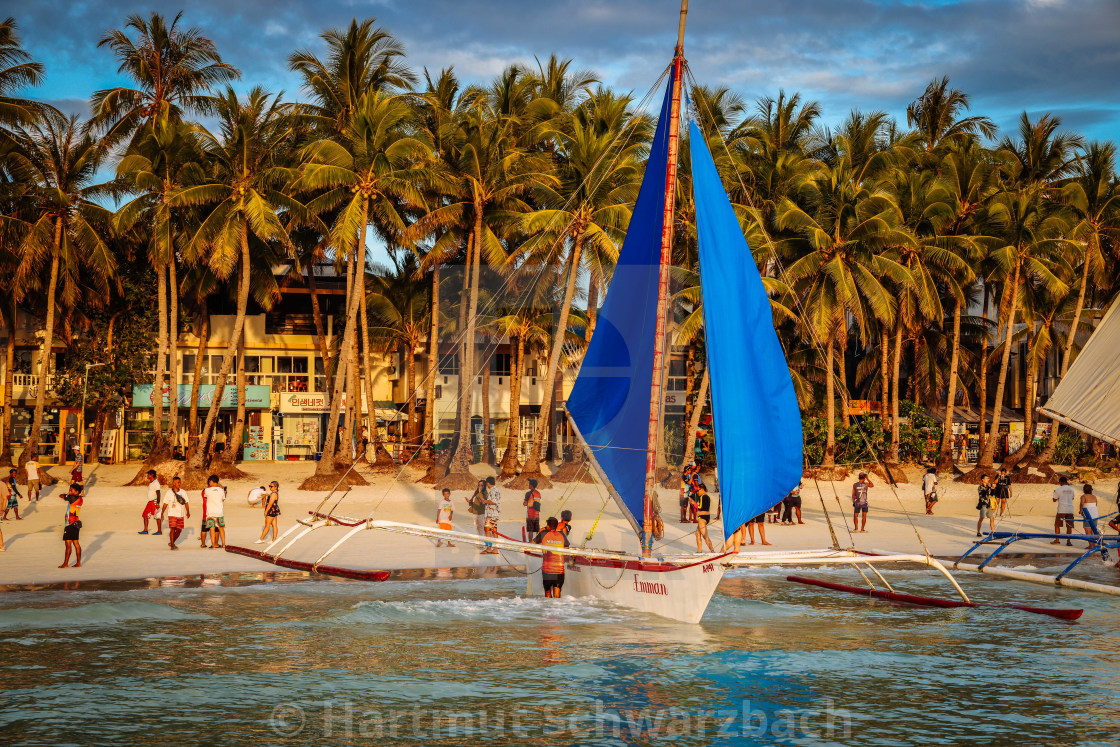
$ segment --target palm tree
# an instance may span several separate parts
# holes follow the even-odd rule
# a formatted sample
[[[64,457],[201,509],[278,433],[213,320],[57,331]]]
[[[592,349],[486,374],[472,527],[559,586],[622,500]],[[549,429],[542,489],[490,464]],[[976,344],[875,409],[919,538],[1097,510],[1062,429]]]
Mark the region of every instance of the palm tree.
[[[940,170],[936,153],[947,147],[962,143],[975,136],[994,137],[997,128],[988,117],[978,116],[959,117],[970,109],[969,96],[961,90],[949,88],[949,78],[945,76],[930,82],[922,95],[907,107],[907,124],[916,129],[925,157],[920,160],[927,167]]]
[[[373,91],[362,98],[346,123],[328,137],[312,142],[303,151],[304,164],[293,189],[317,194],[306,206],[312,214],[335,212],[336,217],[330,229],[332,244],[337,247],[355,247],[353,277],[357,283],[348,300],[346,325],[339,360],[339,370],[344,371],[356,361],[353,333],[366,299],[361,278],[365,277],[366,248],[365,237],[368,225],[373,224],[385,239],[398,243],[407,225],[403,210],[424,204],[421,187],[435,178],[427,145],[404,129],[411,112],[406,98]],[[335,437],[342,394],[343,377],[336,374],[326,444],[315,475],[320,477],[330,476],[334,470]],[[367,390],[372,401],[372,369],[369,356],[368,325],[363,323]],[[357,412],[361,405],[354,401],[352,411]]]
[[[181,12],[168,24],[166,17],[154,12],[146,19],[137,13],[128,16],[124,29],[112,29],[103,35],[97,46],[110,48],[118,63],[118,72],[131,77],[136,87],[122,86],[96,91],[91,98],[91,127],[104,132],[106,145],[112,146],[131,137],[129,152],[141,153],[148,165],[124,159],[117,173],[125,177],[131,190],[145,194],[132,203],[137,212],[148,212],[158,205],[164,205],[158,229],[153,231],[149,255],[157,278],[158,330],[158,352],[153,392],[163,391],[169,363],[173,390],[177,385],[177,296],[167,292],[177,286],[174,231],[170,211],[165,208],[170,189],[190,182],[179,181],[181,167],[197,161],[194,137],[182,122],[184,115],[212,112],[213,100],[208,96],[212,87],[239,78],[239,71],[222,61],[214,43],[197,28],[180,28]],[[163,402],[158,395],[153,404],[153,443],[135,482],[141,482],[148,466],[169,459],[173,440],[178,439],[177,396],[170,397],[171,411],[166,434],[163,430]],[[139,218],[138,214],[124,221],[129,224]]]
[[[1064,378],[1072,358],[1076,335],[1080,325],[1087,291],[1091,276],[1103,283],[1107,267],[1106,255],[1120,246],[1120,186],[1116,178],[1117,150],[1113,143],[1094,142],[1089,144],[1082,158],[1077,162],[1073,179],[1063,187],[1064,200],[1074,212],[1077,221],[1068,238],[1083,247],[1080,263],[1080,280],[1072,320],[1062,353],[1059,378]],[[1041,463],[1048,464],[1052,458],[1058,442],[1058,425],[1055,421],[1051,426],[1048,442],[1040,458]]]
[[[105,130],[107,144],[115,144],[124,140],[161,116],[173,121],[180,121],[185,114],[212,113],[213,100],[208,96],[212,88],[239,78],[239,71],[223,61],[213,42],[196,27],[184,29],[178,25],[183,13],[178,13],[169,24],[163,15],[154,12],[146,19],[138,14],[129,14],[124,29],[110,29],[99,41],[98,46],[109,48],[119,64],[118,72],[133,79],[136,88],[117,87],[95,91],[90,101],[93,114],[90,125]]]
[[[491,102],[479,96],[464,116],[448,168],[453,182],[447,186],[440,206],[428,212],[419,219],[414,230],[417,236],[442,233],[452,226],[466,227],[468,263],[464,279],[465,302],[460,307],[461,325],[460,392],[457,441],[449,463],[450,473],[439,486],[475,485],[467,469],[470,462],[469,413],[475,370],[474,348],[478,318],[479,281],[483,254],[492,267],[506,262],[507,253],[500,237],[516,226],[517,218],[531,209],[526,199],[535,189],[555,183],[545,153],[525,148],[517,138],[524,137],[519,117],[501,111],[511,109],[507,86],[496,85]]]
[[[364,323],[376,336],[402,355],[406,372],[406,392],[408,411],[408,443],[413,446],[416,442],[419,428],[416,403],[416,350],[422,345],[431,326],[429,317],[432,312],[427,291],[428,282],[421,271],[416,256],[408,253],[394,259],[394,268],[378,268],[367,278],[369,318]]]
[[[1000,421],[1014,331],[1019,308],[1021,286],[1024,281],[1040,283],[1056,293],[1063,282],[1053,274],[1044,260],[1048,255],[1061,251],[1068,222],[1058,208],[1043,198],[1045,186],[1036,184],[1013,192],[1004,192],[996,197],[990,208],[991,217],[1000,227],[1001,245],[992,252],[992,259],[1002,271],[1005,281],[1004,295],[1007,300],[1001,307],[1000,320],[1007,319],[1002,336],[1004,341],[995,397],[991,430],[982,447],[977,466],[970,474],[973,480],[992,470],[994,449]]]
[[[618,255],[618,244],[628,223],[640,183],[639,154],[644,144],[623,138],[623,132],[601,132],[577,119],[572,123],[570,134],[561,135],[557,187],[543,190],[545,207],[527,214],[523,220],[523,230],[533,236],[520,250],[530,263],[564,266],[566,278],[563,299],[560,303],[556,330],[549,355],[539,421],[524,469],[524,475],[538,476],[551,414],[553,387],[549,385],[556,377],[571,309],[586,246],[593,259],[592,265],[601,273],[604,263],[614,264]]]
[[[48,107],[40,102],[14,95],[26,88],[40,85],[44,78],[44,67],[42,63],[35,61],[22,45],[22,41],[18,33],[16,21],[13,17],[6,17],[0,24],[0,126],[13,126],[28,125],[35,121]],[[6,134],[0,128],[0,138],[7,138]]]
[[[161,116],[137,133],[130,149],[117,165],[118,181],[128,185],[128,189],[137,196],[119,209],[114,219],[114,229],[121,234],[140,224],[149,237],[148,248],[150,264],[157,271],[158,347],[156,369],[157,391],[162,391],[165,371],[169,373],[172,391],[178,387],[177,354],[179,304],[176,235],[183,223],[183,210],[172,210],[168,199],[173,190],[205,179],[203,154],[192,126]],[[168,460],[178,439],[177,396],[171,396],[166,434],[159,431],[162,418],[162,397],[157,397],[153,404],[153,422],[155,439],[136,480],[141,480],[148,467]]]
[[[178,188],[169,197],[170,206],[197,206],[207,211],[188,242],[190,250],[206,257],[211,271],[220,279],[229,278],[238,268],[237,311],[232,335],[224,355],[205,423],[200,434],[199,444],[186,466],[186,483],[201,484],[206,451],[212,435],[225,385],[235,360],[243,332],[251,283],[250,234],[263,242],[288,240],[277,210],[289,202],[279,190],[288,181],[288,171],[275,163],[291,146],[293,131],[281,101],[259,88],[252,88],[242,102],[232,88],[228,88],[212,102],[219,121],[219,132],[215,134],[200,125],[197,130],[208,161],[212,165],[203,184]]]
[[[987,241],[984,235],[983,209],[997,192],[995,165],[989,151],[980,147],[973,138],[963,140],[960,147],[949,152],[941,163],[942,183],[949,195],[948,200],[953,212],[953,218],[943,231],[946,235],[965,238],[966,242],[955,246],[968,252],[968,258],[973,261],[983,254],[983,243]],[[939,471],[952,470],[953,427],[962,343],[961,322],[967,306],[965,296],[957,291],[975,282],[975,272],[970,265],[967,271],[953,278],[955,287],[950,293],[954,302],[953,325],[947,395],[940,455],[937,466]]]
[[[108,279],[114,272],[116,261],[104,239],[111,214],[94,200],[104,189],[94,182],[105,152],[102,143],[91,134],[83,132],[83,122],[48,110],[38,122],[12,131],[18,149],[11,159],[13,172],[29,186],[34,206],[28,216],[23,240],[18,250],[20,261],[15,278],[17,300],[24,297],[30,276],[49,266],[45,310],[44,333],[32,430],[19,461],[20,466],[38,452],[55,332],[56,309],[58,305],[73,307],[78,300],[80,286],[92,284],[103,297],[109,293]]]
[[[910,244],[910,236],[895,226],[897,208],[886,191],[857,185],[848,166],[843,162],[825,170],[809,184],[806,196],[810,212],[787,199],[779,206],[778,227],[800,235],[806,251],[787,268],[786,277],[801,299],[801,305],[807,312],[801,320],[804,331],[824,356],[825,372],[826,446],[822,466],[831,467],[835,462],[835,352],[847,315],[851,316],[857,329],[865,334],[874,328],[873,322],[890,325],[896,312],[896,300],[884,280],[901,287],[909,281],[909,274],[905,267],[885,254],[884,249]]]

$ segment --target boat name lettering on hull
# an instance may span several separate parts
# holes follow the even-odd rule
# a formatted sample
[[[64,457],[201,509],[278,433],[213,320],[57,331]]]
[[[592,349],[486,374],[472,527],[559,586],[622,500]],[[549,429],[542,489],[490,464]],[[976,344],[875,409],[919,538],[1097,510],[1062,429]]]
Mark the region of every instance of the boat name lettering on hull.
[[[662,583],[641,581],[636,573],[634,576],[634,590],[638,592],[650,594],[668,596],[667,586]]]

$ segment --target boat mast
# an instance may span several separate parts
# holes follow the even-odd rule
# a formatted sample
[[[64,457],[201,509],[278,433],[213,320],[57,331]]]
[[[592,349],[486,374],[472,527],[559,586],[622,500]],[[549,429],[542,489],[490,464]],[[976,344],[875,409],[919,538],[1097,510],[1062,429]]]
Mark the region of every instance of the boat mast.
[[[678,164],[680,103],[682,86],[683,45],[688,4],[688,0],[682,0],[677,41],[673,59],[672,96],[668,134],[668,151],[657,298],[653,364],[647,446],[646,476],[643,509],[642,556],[652,556],[653,502],[657,488],[657,451],[661,446],[660,442],[663,396],[663,377],[665,358],[665,342],[668,300],[668,283],[672,244],[673,217]]]

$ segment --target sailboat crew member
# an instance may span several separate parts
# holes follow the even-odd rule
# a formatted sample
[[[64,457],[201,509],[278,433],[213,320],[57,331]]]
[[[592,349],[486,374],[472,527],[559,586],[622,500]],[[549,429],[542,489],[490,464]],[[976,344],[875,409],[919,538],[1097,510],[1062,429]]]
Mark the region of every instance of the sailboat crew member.
[[[562,555],[545,551],[543,556],[542,571],[542,579],[545,596],[559,599],[564,582],[564,559]],[[547,529],[539,533],[534,539],[534,543],[552,547],[570,547],[568,536],[558,529],[559,521],[554,517],[549,517],[547,521]]]

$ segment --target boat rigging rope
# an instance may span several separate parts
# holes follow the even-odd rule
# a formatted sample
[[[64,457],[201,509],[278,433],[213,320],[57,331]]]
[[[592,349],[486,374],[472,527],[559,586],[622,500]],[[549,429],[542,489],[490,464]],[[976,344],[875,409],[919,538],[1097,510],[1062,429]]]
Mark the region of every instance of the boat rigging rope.
[[[813,476],[814,486],[816,487],[821,504],[831,537],[834,549],[839,550],[841,549],[835,529],[829,513],[818,481],[815,475]],[[850,539],[852,534],[848,529]],[[852,547],[854,547],[854,538]],[[847,526],[845,519],[845,527]]]

